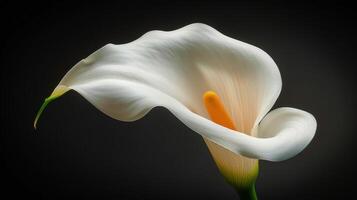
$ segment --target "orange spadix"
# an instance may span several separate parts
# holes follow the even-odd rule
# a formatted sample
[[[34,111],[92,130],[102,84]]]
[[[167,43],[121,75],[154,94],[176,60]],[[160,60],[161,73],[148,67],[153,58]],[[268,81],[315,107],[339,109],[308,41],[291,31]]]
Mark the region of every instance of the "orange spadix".
[[[234,125],[233,121],[225,109],[225,108],[222,102],[219,97],[215,92],[211,91],[208,91],[204,93],[203,98],[204,104],[209,115],[211,120],[216,123],[227,128],[234,130],[236,130],[235,123]]]

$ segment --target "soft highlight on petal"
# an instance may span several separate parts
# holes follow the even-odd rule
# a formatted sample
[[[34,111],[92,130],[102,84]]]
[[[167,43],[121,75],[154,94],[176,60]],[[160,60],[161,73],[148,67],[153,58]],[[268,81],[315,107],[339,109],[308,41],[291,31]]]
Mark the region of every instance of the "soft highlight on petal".
[[[313,138],[316,131],[317,127],[316,119],[309,113],[298,109],[286,107],[282,107],[269,112],[267,116],[262,120],[258,128],[258,136],[263,139],[266,138],[272,140],[270,145],[272,150],[270,152],[265,150],[265,154],[269,155],[270,154],[274,155],[275,159],[271,160],[281,160],[290,158],[294,156],[303,150],[310,142]],[[280,149],[276,149],[278,145]]]
[[[63,78],[57,87],[62,87],[72,89],[78,92],[100,110],[112,118],[124,121],[133,121],[141,118],[154,107],[163,106],[172,112],[176,117],[193,130],[214,143],[220,145],[231,152],[252,158],[277,161],[289,158],[302,150],[310,141],[314,134],[315,119],[309,114],[294,109],[295,115],[283,115],[292,121],[272,120],[270,116],[277,117],[274,111],[266,116],[262,122],[263,127],[257,126],[261,120],[271,108],[279,95],[281,88],[281,78],[278,68],[268,54],[256,47],[225,36],[209,26],[202,24],[193,24],[177,30],[168,32],[160,31],[153,31],[130,43],[121,45],[107,45],[95,52],[87,58],[76,64]],[[214,90],[221,97],[223,102],[228,108],[228,112],[237,123],[237,131],[231,130],[210,121],[207,113],[202,103],[202,94],[209,90]],[[269,128],[267,122],[272,123],[276,121],[286,122],[287,126],[278,126],[282,129]],[[258,138],[252,136],[268,136],[265,138]],[[292,123],[296,120],[300,123]]]

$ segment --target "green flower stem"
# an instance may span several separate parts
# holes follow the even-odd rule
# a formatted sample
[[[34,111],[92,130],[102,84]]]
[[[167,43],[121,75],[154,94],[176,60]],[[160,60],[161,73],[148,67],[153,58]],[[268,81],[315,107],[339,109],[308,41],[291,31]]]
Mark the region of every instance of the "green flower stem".
[[[255,189],[255,185],[253,184],[248,188],[244,189],[240,189],[236,188],[236,190],[241,200],[257,200],[257,197]]]

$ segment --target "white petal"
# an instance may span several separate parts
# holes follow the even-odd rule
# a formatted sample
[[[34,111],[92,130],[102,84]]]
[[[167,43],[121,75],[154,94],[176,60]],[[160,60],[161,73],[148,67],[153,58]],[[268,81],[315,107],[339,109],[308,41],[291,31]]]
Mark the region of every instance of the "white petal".
[[[87,83],[93,81],[108,79],[125,80],[144,84],[171,96],[178,100],[193,111],[207,118],[208,116],[202,102],[202,95],[209,90],[213,90],[219,95],[236,124],[237,130],[249,134],[267,112],[271,109],[281,90],[281,79],[279,70],[268,54],[256,47],[228,37],[209,26],[202,24],[192,24],[177,30],[168,32],[160,31],[150,31],[137,40],[128,44],[118,45],[108,44],[80,62],[68,72],[59,85],[70,86]],[[120,116],[122,120],[127,116]]]
[[[261,119],[270,109],[280,93],[281,87],[281,79],[280,74],[274,62],[265,52],[251,45],[226,37],[207,25],[199,24],[193,24],[178,30],[169,32],[155,31],[146,34],[134,42],[122,45],[107,45],[94,53],[74,66],[64,77],[53,93],[57,95],[67,87],[77,91],[101,111],[113,118],[125,121],[132,121],[141,118],[151,109],[156,106],[162,106],[167,108],[184,123],[193,130],[212,141],[236,153],[254,158],[270,160],[278,160],[285,159],[301,150],[300,148],[307,145],[311,138],[300,139],[307,134],[297,132],[278,130],[272,138],[255,138],[242,133],[228,129],[214,123],[207,119],[207,114],[203,106],[202,97],[203,93],[213,89],[221,96],[225,104],[231,111],[238,124],[243,123],[246,127],[239,130],[248,132],[259,123]],[[274,112],[266,117],[262,124],[266,121],[276,121],[268,119]],[[304,119],[305,113],[301,114],[299,110],[297,115]],[[282,141],[288,141],[288,137],[292,137],[285,147]],[[265,128],[260,128],[255,132],[260,134]]]
[[[261,150],[260,154],[265,154],[264,156],[276,161],[290,158],[302,151],[310,142],[314,136],[316,131],[317,126],[316,119],[309,113],[298,109],[286,107],[282,107],[274,110],[268,113],[259,125],[258,130],[258,137],[267,139],[269,143],[266,147]]]
[[[99,109],[110,116],[120,120],[130,121],[135,120],[145,115],[152,108],[156,106],[163,106],[170,110],[174,115],[191,129],[212,141],[226,148],[235,153],[243,155],[247,157],[275,161],[283,160],[292,157],[301,151],[310,142],[314,135],[316,128],[316,122],[313,116],[307,112],[291,108],[283,108],[277,109],[269,113],[262,121],[258,129],[258,135],[264,138],[258,138],[234,131],[218,125],[207,119],[192,112],[175,99],[161,92],[146,86],[127,81],[107,80],[96,81],[86,84],[71,87],[78,92]],[[124,118],[119,118],[122,116],[127,116]]]
[[[189,127],[199,133],[203,136],[233,152],[250,158],[274,161],[281,161],[293,157],[304,149],[311,141],[315,133],[317,124],[315,119],[311,114],[304,111],[292,108],[280,108],[268,113],[261,123],[258,128],[258,135],[263,137],[259,138],[243,134],[238,134],[234,131],[217,125],[216,124],[182,108],[176,108],[177,106],[172,105],[175,109],[170,110],[184,123]]]

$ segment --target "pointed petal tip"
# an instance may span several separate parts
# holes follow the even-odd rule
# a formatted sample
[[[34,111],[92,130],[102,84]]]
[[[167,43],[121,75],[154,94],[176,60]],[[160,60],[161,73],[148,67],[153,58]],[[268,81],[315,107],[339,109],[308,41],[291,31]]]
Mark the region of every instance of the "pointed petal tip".
[[[37,113],[37,114],[35,118],[34,123],[33,125],[35,130],[37,130],[37,124],[41,115],[49,103],[55,99],[56,98],[54,98],[50,96],[51,97],[46,98],[44,102],[41,106]]]
[[[35,118],[33,125],[35,130],[37,130],[37,125],[40,118],[40,117],[45,109],[49,103],[58,98],[68,91],[69,89],[69,88],[59,85],[61,86],[57,86],[50,96],[46,98],[38,111]]]

